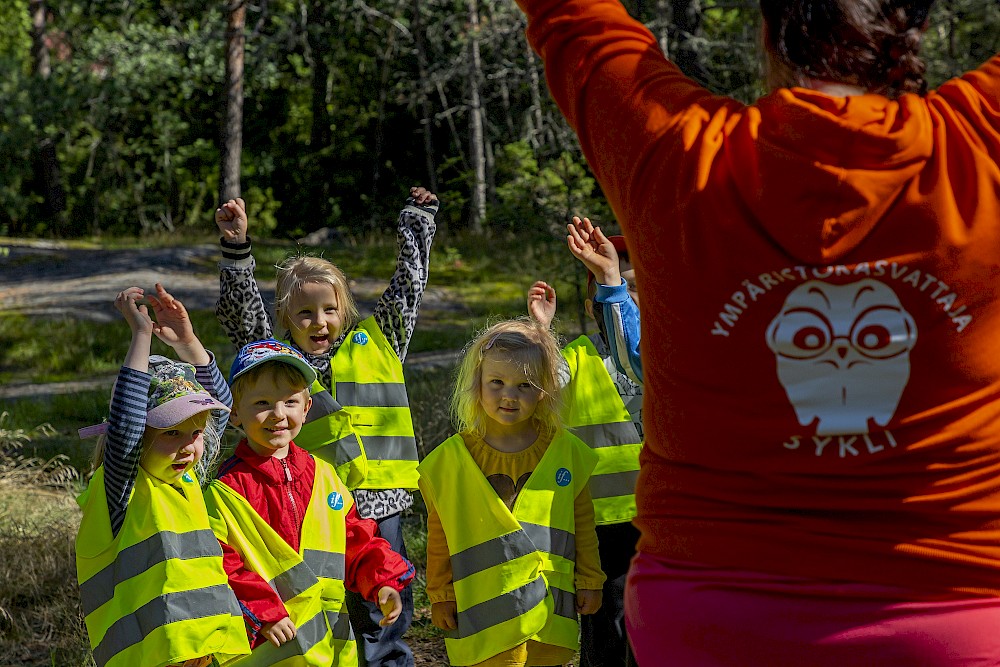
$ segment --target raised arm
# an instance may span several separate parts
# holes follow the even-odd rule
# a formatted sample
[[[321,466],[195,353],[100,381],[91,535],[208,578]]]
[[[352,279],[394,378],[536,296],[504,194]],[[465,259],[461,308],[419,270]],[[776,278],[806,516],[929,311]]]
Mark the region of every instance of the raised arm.
[[[630,17],[619,0],[517,0],[528,19],[528,40],[544,62],[548,86],[555,101],[577,134],[586,157],[620,220],[626,219],[631,210],[629,198],[646,191],[639,188],[645,162],[659,139],[678,123],[683,114],[694,106],[702,106],[710,116],[715,105],[737,104],[724,98],[716,98],[682,74],[678,68],[664,58],[656,39],[645,26]]]
[[[379,327],[395,350],[401,362],[405,359],[407,348],[415,327],[420,303],[427,284],[431,246],[436,230],[435,216],[439,208],[439,202],[434,194],[421,187],[413,187],[404,207],[399,215],[397,236],[399,250],[395,271],[387,288],[374,307],[373,314]]]
[[[132,330],[131,341],[113,390],[106,433],[103,459],[106,497],[113,534],[117,535],[123,523],[129,498],[138,472],[146,423],[146,405],[151,377],[148,372],[149,356],[153,325],[146,306],[136,304],[143,296],[143,289],[131,286],[117,295],[114,304]]]
[[[244,199],[238,198],[224,203],[216,210],[215,220],[221,235],[220,240],[222,255],[220,263],[220,293],[216,308],[217,319],[238,349],[252,341],[271,337],[273,330],[272,321],[264,302],[254,275],[255,262],[251,252],[251,239],[248,233],[248,218]]]

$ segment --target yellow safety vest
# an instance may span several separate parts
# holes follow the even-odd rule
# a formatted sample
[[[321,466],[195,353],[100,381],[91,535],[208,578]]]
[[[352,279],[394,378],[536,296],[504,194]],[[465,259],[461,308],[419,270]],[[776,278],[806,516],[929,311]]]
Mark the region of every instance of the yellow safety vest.
[[[330,464],[316,458],[316,470],[311,497],[302,523],[300,548],[297,553],[250,505],[244,497],[219,480],[213,481],[204,492],[211,525],[216,537],[239,553],[246,568],[260,575],[277,592],[297,630],[296,637],[277,648],[268,641],[255,648],[249,656],[229,659],[221,664],[250,667],[279,665],[283,667],[316,666],[357,667],[357,650],[347,613],[344,607],[345,587],[346,515],[354,503],[350,493]]]
[[[158,667],[210,655],[249,654],[249,648],[240,607],[229,585],[222,563],[222,550],[209,525],[201,489],[191,474],[185,474],[174,487],[139,469],[120,532],[113,537],[105,490],[103,465],[77,500],[84,512],[76,543],[76,563],[82,605],[95,662],[101,667]]]
[[[357,488],[365,480],[368,470],[368,462],[363,444],[354,427],[351,413],[343,408],[323,386],[317,379],[311,388],[313,405],[308,416],[311,420],[306,422],[295,439],[295,443],[315,456],[334,466],[339,477],[349,489]],[[320,417],[313,417],[313,413],[319,413]]]
[[[594,502],[596,524],[601,525],[629,522],[636,516],[635,488],[640,466],[639,457],[642,445],[640,436],[599,353],[588,337],[582,336],[563,348],[562,353],[568,364],[571,376],[570,382],[561,392],[563,406],[561,415],[565,426],[592,448],[598,456],[598,463],[590,480],[590,489]]]
[[[575,650],[579,647],[579,630],[575,604],[575,498],[584,488],[598,458],[585,444],[567,431],[560,431],[523,487],[511,512],[497,495],[469,453],[461,436],[456,434],[434,449],[419,466],[420,477],[439,515],[448,543],[457,608],[457,630],[445,634],[445,643],[451,665],[474,665],[530,639]]]
[[[367,476],[359,488],[368,489],[416,489],[418,476],[416,470],[418,457],[409,403],[404,381],[402,363],[372,316],[362,321],[347,337],[332,359],[332,395],[353,417],[354,428],[362,436],[368,460]]]

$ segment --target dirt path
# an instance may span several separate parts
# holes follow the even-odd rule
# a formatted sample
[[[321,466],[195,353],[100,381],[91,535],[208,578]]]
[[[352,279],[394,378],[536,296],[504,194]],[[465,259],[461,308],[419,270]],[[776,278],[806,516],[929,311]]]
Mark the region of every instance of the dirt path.
[[[120,317],[113,307],[114,295],[125,287],[136,285],[151,291],[156,282],[161,282],[191,310],[213,309],[219,293],[217,261],[219,257],[218,245],[204,244],[193,246],[119,250],[80,247],[61,242],[8,239],[0,239],[0,310],[34,316],[70,317],[98,321],[114,321]],[[0,386],[0,400],[69,393],[93,389],[110,388],[115,375],[78,381],[42,384],[20,383]],[[384,280],[360,278],[350,282],[362,314],[368,314],[387,284]],[[410,355],[407,359],[407,366],[423,367],[454,364],[457,352],[430,352]],[[442,289],[429,289],[424,296],[423,307],[427,309],[448,309],[453,306]],[[273,303],[274,283],[262,282],[260,286],[266,302]]]

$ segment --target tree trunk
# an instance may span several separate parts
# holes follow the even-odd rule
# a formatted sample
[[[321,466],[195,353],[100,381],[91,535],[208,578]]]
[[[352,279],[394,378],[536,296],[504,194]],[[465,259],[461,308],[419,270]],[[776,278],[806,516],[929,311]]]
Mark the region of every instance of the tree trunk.
[[[55,143],[51,137],[41,136],[36,147],[35,169],[43,190],[45,214],[54,219],[57,228],[65,228],[66,195],[61,182],[61,172]],[[28,10],[31,18],[32,56],[33,74],[44,82],[49,79],[51,72],[50,52],[45,40],[47,13],[45,0],[29,0]],[[42,126],[48,124],[43,121],[38,124]]]
[[[32,25],[32,60],[35,75],[46,80],[50,75],[50,57],[48,48],[45,42],[46,16],[46,9],[45,0],[29,0],[28,7]]]
[[[703,84],[708,81],[708,76],[695,45],[695,38],[701,35],[702,11],[701,0],[672,0],[672,22],[675,29],[677,48],[673,60],[685,75]]]
[[[241,196],[241,168],[243,105],[243,91],[246,5],[244,0],[233,0],[227,7],[227,26],[225,38],[226,62],[225,74],[226,110],[221,139],[221,156],[219,194],[221,202]]]
[[[309,14],[306,34],[312,72],[312,98],[311,102],[312,122],[310,137],[310,149],[316,153],[329,145],[331,140],[330,119],[327,103],[327,90],[329,79],[329,68],[326,57],[329,50],[329,40],[324,38],[326,23],[324,8],[326,4],[325,0],[313,0]]]
[[[421,15],[420,0],[413,0],[413,12],[412,31],[414,36],[419,82],[419,101],[428,184],[429,189],[433,192],[438,192],[437,169],[433,136],[434,122],[432,110],[429,100],[429,92],[433,84],[429,79],[424,28]]]
[[[470,223],[472,230],[476,233],[482,232],[486,214],[486,160],[484,146],[485,139],[480,92],[480,82],[482,78],[482,67],[480,58],[478,0],[468,0],[469,18],[469,47],[470,51],[469,74],[469,103],[470,149],[474,178],[472,193],[472,207]]]
[[[531,105],[528,120],[529,129],[527,133],[527,138],[532,147],[536,150],[545,143],[544,130],[544,119],[542,105],[541,84],[537,58],[525,35],[524,40],[526,49],[529,78],[530,83]],[[524,35],[523,29],[520,34]]]

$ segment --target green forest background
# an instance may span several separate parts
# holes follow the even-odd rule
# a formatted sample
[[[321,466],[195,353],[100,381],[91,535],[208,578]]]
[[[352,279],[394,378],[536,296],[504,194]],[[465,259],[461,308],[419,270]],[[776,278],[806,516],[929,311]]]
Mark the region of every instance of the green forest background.
[[[149,235],[207,228],[221,194],[239,192],[248,200],[257,235],[293,239],[327,225],[355,235],[392,228],[400,198],[410,184],[424,184],[449,203],[442,213],[442,231],[513,233],[561,229],[569,213],[587,211],[607,224],[609,212],[581,157],[576,141],[547,95],[541,64],[525,43],[524,18],[512,0],[157,0],[6,0],[0,4],[0,236],[69,238]],[[630,0],[625,6],[649,25],[664,49],[687,73],[717,91],[749,102],[761,93],[756,4],[751,0]],[[925,47],[931,85],[972,68],[1000,50],[1000,0],[942,0],[936,3]],[[235,181],[221,179],[224,150],[230,150],[238,132]],[[233,85],[242,89],[242,113],[235,126],[227,110]],[[243,59],[242,77],[227,67],[235,48]]]
[[[273,285],[275,264],[297,248],[324,253],[352,278],[389,278],[395,261],[395,220],[409,186],[421,184],[438,194],[443,203],[431,257],[430,282],[404,371],[422,454],[453,432],[447,405],[453,355],[488,319],[523,314],[526,287],[538,277],[559,285],[560,333],[573,337],[590,327],[583,309],[584,270],[566,251],[564,223],[577,213],[613,230],[615,222],[579,151],[578,143],[547,95],[541,63],[526,44],[524,16],[510,0],[0,0],[0,267],[34,274],[98,249],[116,251],[201,243],[217,235],[212,213],[221,198],[240,194],[248,201],[259,280]],[[0,309],[0,390],[96,377],[101,386],[0,400],[0,667],[93,667],[76,584],[73,546],[80,516],[73,497],[84,488],[93,441],[80,441],[76,429],[106,417],[111,383],[128,343],[129,330],[119,318],[99,322],[76,317],[71,303],[56,317]],[[759,17],[754,0],[630,0],[625,6],[650,27],[665,52],[689,75],[716,91],[750,103],[763,92],[758,53]],[[930,86],[977,66],[1000,50],[1000,0],[937,0],[924,48]],[[406,541],[415,566],[416,616],[407,636],[420,667],[445,665],[441,635],[432,627],[424,585],[425,515],[418,494],[416,507],[403,518]],[[210,307],[191,310],[198,334],[227,370],[234,352]],[[214,258],[198,266],[213,281]],[[334,233],[303,238],[326,227]],[[230,428],[228,447],[239,436]],[[426,361],[443,353],[444,363]]]

